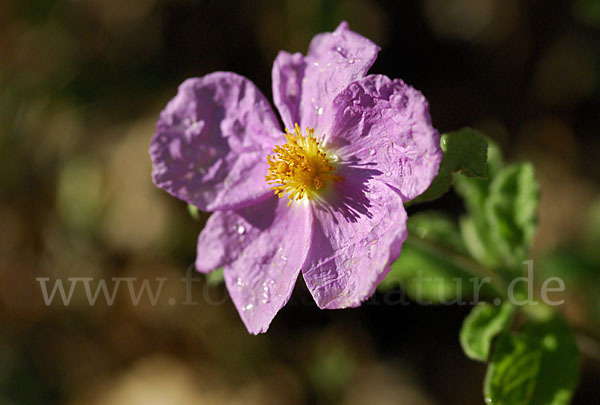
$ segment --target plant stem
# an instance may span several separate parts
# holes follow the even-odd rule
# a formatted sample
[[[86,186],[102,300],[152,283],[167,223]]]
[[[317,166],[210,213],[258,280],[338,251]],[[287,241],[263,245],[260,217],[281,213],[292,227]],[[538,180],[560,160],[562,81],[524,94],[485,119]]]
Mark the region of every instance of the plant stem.
[[[437,244],[430,240],[425,239],[409,234],[406,242],[427,252],[437,258],[449,262],[473,276],[485,280],[489,280],[491,285],[501,298],[506,298],[507,285],[505,281],[494,272],[486,267],[481,265],[469,257],[458,252],[450,248]]]
[[[492,287],[502,299],[507,299],[507,282],[492,270],[479,264],[471,258],[451,248],[440,245],[430,240],[425,239],[409,234],[406,243],[410,244],[426,252],[439,259],[449,262],[473,276],[482,279],[489,278]],[[592,333],[584,330],[576,325],[571,325],[577,338],[578,345],[582,353],[595,361],[600,362],[600,338]],[[532,317],[531,312],[520,306],[518,311],[528,318]]]

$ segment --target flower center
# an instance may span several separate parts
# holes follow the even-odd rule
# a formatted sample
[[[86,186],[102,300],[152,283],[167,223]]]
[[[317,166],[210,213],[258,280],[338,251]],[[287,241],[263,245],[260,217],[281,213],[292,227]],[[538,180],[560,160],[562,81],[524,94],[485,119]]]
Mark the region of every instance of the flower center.
[[[293,199],[299,200],[305,197],[310,200],[314,197],[331,182],[343,181],[343,176],[334,175],[335,168],[331,163],[331,159],[314,136],[314,129],[307,128],[305,137],[296,123],[293,134],[286,128],[286,135],[287,143],[283,145],[277,145],[273,150],[274,155],[268,155],[269,173],[265,178],[268,184],[274,185],[271,189],[281,198],[288,193],[288,207]]]

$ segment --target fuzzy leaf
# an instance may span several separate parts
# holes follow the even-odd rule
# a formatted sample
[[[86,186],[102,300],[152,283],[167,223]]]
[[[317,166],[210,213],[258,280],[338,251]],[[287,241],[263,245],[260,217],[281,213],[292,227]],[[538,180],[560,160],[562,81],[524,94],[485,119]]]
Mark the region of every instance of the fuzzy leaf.
[[[539,201],[539,186],[535,178],[533,166],[529,163],[509,165],[500,171],[490,186],[490,193],[485,205],[485,212],[491,238],[498,250],[503,260],[504,264],[512,268],[519,268],[522,262],[527,256],[534,235],[537,228],[537,208]]]
[[[488,360],[493,339],[507,327],[511,321],[514,308],[510,303],[506,302],[498,306],[492,304],[486,303],[481,304],[474,308],[466,318],[462,326],[460,333],[460,342],[464,352],[471,359],[484,362]]]
[[[488,143],[486,173],[486,179],[472,178],[461,175],[455,176],[454,189],[464,200],[468,215],[464,215],[460,220],[460,226],[463,242],[470,255],[479,262],[491,268],[497,268],[503,263],[497,251],[497,247],[490,234],[488,221],[485,212],[485,207],[490,191],[491,184],[503,167],[503,159],[498,145],[492,139],[486,139]]]
[[[470,128],[464,128],[460,130],[442,135],[441,140],[441,146],[443,151],[443,155],[438,174],[428,189],[420,196],[413,200],[415,202],[421,202],[430,201],[438,198],[448,191],[454,180],[454,174],[459,173],[469,177],[474,177],[485,178],[486,173],[487,149],[487,145],[486,141],[478,131]]]
[[[568,405],[578,379],[579,355],[575,340],[571,330],[560,317],[554,316],[545,322],[530,322],[518,333],[505,332],[499,338],[486,374],[484,389],[486,403],[498,405]]]

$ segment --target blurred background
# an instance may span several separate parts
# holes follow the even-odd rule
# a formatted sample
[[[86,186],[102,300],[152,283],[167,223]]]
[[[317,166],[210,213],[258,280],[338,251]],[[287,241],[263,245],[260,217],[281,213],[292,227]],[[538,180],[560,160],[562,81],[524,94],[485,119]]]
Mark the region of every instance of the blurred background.
[[[0,404],[302,404],[480,404],[485,365],[468,360],[459,347],[458,330],[470,306],[385,305],[381,292],[357,310],[319,311],[300,280],[291,301],[275,319],[267,334],[256,337],[247,334],[222,284],[202,279],[191,286],[196,305],[183,306],[187,291],[180,279],[194,260],[196,238],[208,215],[193,219],[183,203],[152,186],[147,150],[158,114],[184,79],[218,70],[234,71],[249,78],[271,99],[270,74],[272,61],[280,49],[305,52],[314,33],[333,30],[342,19],[383,48],[371,71],[401,78],[423,92],[429,101],[434,124],[442,133],[468,125],[481,129],[500,144],[508,161],[533,160],[542,189],[539,230],[534,251],[536,276],[560,275],[567,282],[564,310],[570,323],[585,333],[582,377],[573,403],[596,403],[600,384],[600,349],[593,337],[600,336],[600,136],[600,0],[555,1],[475,0],[375,1],[218,0],[4,0],[0,2]],[[38,277],[66,280],[70,277],[92,277],[96,280],[123,277],[146,279],[167,278],[156,306],[145,297],[134,306],[126,288],[119,289],[112,306],[101,297],[91,306],[82,287],[75,288],[69,306],[57,298],[46,306]],[[453,192],[429,206],[458,217],[464,207]]]

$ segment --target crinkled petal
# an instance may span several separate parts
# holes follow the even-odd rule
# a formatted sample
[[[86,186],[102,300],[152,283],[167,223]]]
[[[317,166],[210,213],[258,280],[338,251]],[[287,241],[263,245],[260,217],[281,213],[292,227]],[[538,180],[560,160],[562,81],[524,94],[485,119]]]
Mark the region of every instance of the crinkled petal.
[[[276,59],[273,68],[273,92],[275,103],[287,127],[291,128],[298,122],[303,129],[307,126],[318,129],[319,134],[327,131],[331,115],[331,103],[335,96],[352,82],[365,76],[368,70],[374,62],[380,48],[370,40],[350,30],[346,22],[342,22],[334,32],[318,34],[312,40],[305,58],[300,53],[292,54],[281,52]]]
[[[352,82],[365,76],[368,70],[375,61],[380,48],[370,40],[350,30],[346,22],[342,22],[333,33],[323,33],[315,36],[312,40],[306,57],[305,80],[303,84],[302,99],[300,107],[302,123],[302,129],[307,126],[327,131],[327,118],[332,116],[331,103],[335,96]]]
[[[278,123],[268,102],[259,90],[246,78],[230,72],[218,72],[199,78],[189,79],[182,83],[177,94],[161,113],[157,125],[157,130],[151,142],[150,153],[153,163],[153,179],[156,184],[176,197],[207,211],[230,209],[250,204],[271,192],[264,179],[267,172],[266,156],[282,138]]]
[[[234,211],[215,211],[209,218],[199,235],[197,245],[197,253],[195,265],[197,270],[202,273],[208,273],[231,263],[239,257],[243,251],[262,231],[259,227],[247,225],[245,220],[241,219],[239,214]],[[272,198],[264,202],[268,205]],[[256,206],[260,208],[260,203]]]
[[[241,317],[249,332],[255,334],[265,332],[275,315],[288,301],[309,249],[312,227],[312,215],[309,207],[301,204],[294,204],[287,206],[287,199],[279,199],[274,196],[262,202],[234,211],[214,213],[199,238],[196,266],[202,272],[209,271],[217,267],[224,266],[224,277],[230,295]]]
[[[392,80],[382,75],[370,75],[351,84],[336,97],[333,103],[335,112],[333,129],[327,142],[330,147],[335,148],[342,159],[363,167],[367,167],[380,173],[380,179],[398,190],[405,201],[412,199],[425,191],[437,174],[442,155],[439,132],[432,126],[426,98],[418,91],[398,79]]]
[[[334,309],[358,306],[373,293],[376,287],[389,271],[389,265],[399,256],[401,244],[407,236],[406,225],[406,214],[400,196],[384,184],[358,172],[350,173],[346,171],[344,181],[337,184],[333,193],[322,202],[313,206],[314,223],[311,249],[303,269],[303,276],[312,295],[320,308]]]
[[[302,90],[302,80],[304,76],[305,61],[304,56],[300,53],[291,54],[282,50],[275,59],[272,71],[272,77],[273,97],[274,103],[280,114],[286,128],[293,129],[295,123],[300,123],[300,113],[299,109]]]

